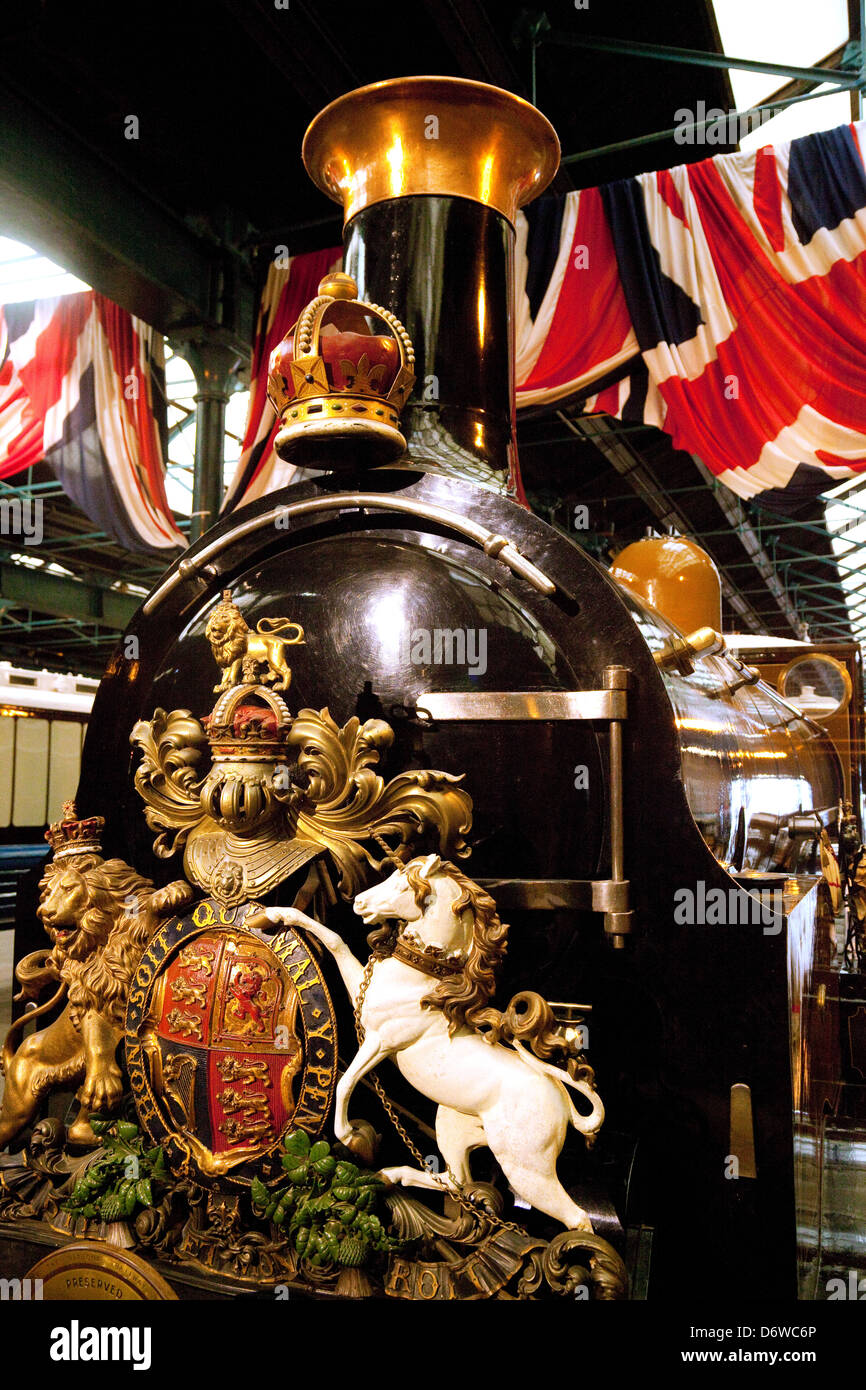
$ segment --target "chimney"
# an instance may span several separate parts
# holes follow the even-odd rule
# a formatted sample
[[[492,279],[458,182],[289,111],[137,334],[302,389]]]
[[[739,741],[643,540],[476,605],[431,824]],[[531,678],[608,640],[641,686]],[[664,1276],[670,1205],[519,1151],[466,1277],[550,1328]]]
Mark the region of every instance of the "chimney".
[[[522,496],[516,447],[513,301],[515,222],[517,210],[544,190],[557,171],[560,149],[553,127],[534,107],[505,90],[457,78],[417,77],[384,81],[344,95],[319,113],[306,132],[302,152],[307,171],[319,188],[345,207],[344,268],[356,281],[360,298],[384,306],[403,322],[415,346],[415,390],[401,416],[409,454],[396,464],[468,479],[510,496]]]

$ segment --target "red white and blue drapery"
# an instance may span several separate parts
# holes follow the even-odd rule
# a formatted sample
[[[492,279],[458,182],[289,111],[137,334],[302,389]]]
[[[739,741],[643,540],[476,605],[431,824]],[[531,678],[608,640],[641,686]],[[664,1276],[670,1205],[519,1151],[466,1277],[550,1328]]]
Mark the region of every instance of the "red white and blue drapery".
[[[866,468],[866,173],[862,156],[866,124],[860,123],[750,152],[723,156],[551,199],[541,199],[520,218],[518,268],[518,405],[547,403],[580,394],[586,411],[654,425],[669,433],[675,445],[696,455],[729,489],[746,498],[782,489],[814,494]]]
[[[43,459],[51,468],[67,494],[99,528],[131,552],[166,554],[187,544],[175,525],[165,492],[162,434],[165,420],[163,338],[152,329],[93,290],[79,294],[0,307],[0,478],[10,478]]]

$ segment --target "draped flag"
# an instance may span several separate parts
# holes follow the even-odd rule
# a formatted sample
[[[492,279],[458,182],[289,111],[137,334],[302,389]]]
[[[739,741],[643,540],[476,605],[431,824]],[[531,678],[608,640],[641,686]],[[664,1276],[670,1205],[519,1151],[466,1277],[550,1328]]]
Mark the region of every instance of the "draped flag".
[[[165,415],[163,339],[158,333],[94,291],[0,308],[0,477],[10,477],[44,459],[62,484],[65,492],[96,525],[129,551],[160,554],[186,546],[186,539],[176,526],[165,493],[162,431]]]
[[[866,176],[861,149],[866,122],[759,150],[718,157],[539,202],[520,221],[518,271],[518,405],[547,403],[580,393],[586,410],[657,426],[668,433],[676,446],[697,456],[729,489],[746,498],[788,489],[802,499],[866,468]]]
[[[279,459],[273,448],[279,420],[267,396],[268,363],[271,353],[294,324],[305,306],[317,295],[319,281],[341,263],[342,249],[338,247],[300,255],[290,259],[284,268],[271,262],[261,301],[252,356],[249,406],[240,459],[234,476],[227,490],[222,509],[226,512],[297,480],[303,471]]]
[[[652,425],[668,433],[676,446],[697,456],[727,487],[745,499],[760,494],[767,505],[803,500],[866,468],[866,172],[861,151],[866,122],[753,151],[721,156],[533,203],[517,217],[516,374],[518,408],[582,399],[584,411]],[[266,395],[268,356],[315,293],[320,276],[339,262],[339,247],[294,258],[286,270],[270,266],[254,349],[250,410],[239,468],[223,507],[229,509],[286,483],[298,471],[277,461],[272,448],[277,424]]]
[[[518,215],[516,257],[516,374],[518,407],[551,403],[570,396],[636,359],[639,349],[622,286],[613,241],[607,223],[600,190],[594,187],[563,198],[542,198]]]

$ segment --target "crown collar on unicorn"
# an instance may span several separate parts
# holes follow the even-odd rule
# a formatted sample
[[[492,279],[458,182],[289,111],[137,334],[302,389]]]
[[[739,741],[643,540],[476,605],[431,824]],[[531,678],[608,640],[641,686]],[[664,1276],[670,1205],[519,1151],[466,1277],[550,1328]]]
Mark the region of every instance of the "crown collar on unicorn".
[[[459,1187],[471,1181],[469,1157],[474,1148],[489,1147],[517,1196],[572,1230],[592,1230],[588,1214],[572,1200],[557,1178],[556,1164],[570,1124],[591,1143],[604,1118],[603,1104],[590,1079],[577,1079],[533,1053],[502,1025],[506,1016],[488,1005],[507,943],[507,926],[500,921],[493,899],[451,863],[433,854],[415,859],[354,898],[354,909],[368,926],[398,920],[403,923],[391,955],[374,955],[364,967],[339,935],[294,908],[267,908],[258,923],[252,917],[247,925],[281,924],[303,929],[325,945],[334,958],[359,1020],[360,1047],[337,1086],[334,1128],[337,1139],[369,1162],[373,1157],[370,1126],[349,1120],[349,1104],[358,1081],[389,1057],[413,1087],[437,1104],[436,1139],[447,1168],[446,1184]],[[442,1178],[409,1166],[382,1170],[387,1180],[409,1186],[442,1188]],[[579,1092],[592,1108],[587,1115],[577,1110],[566,1088]]]

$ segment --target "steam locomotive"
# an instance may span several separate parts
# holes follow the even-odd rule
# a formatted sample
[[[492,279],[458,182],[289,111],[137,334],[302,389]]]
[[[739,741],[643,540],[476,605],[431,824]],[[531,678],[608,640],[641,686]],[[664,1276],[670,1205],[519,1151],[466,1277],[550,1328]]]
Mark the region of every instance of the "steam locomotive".
[[[344,265],[361,301],[399,318],[414,348],[417,387],[401,414],[402,443],[384,464],[376,451],[385,434],[313,427],[284,441],[312,476],[225,517],[175,564],[143,603],[96,694],[83,754],[78,813],[107,816],[106,847],[161,883],[177,868],[155,858],[134,785],[129,731],[156,708],[206,711],[213,702],[214,671],[205,629],[224,589],[250,621],[288,613],[307,635],[293,665],[292,708],[328,708],[337,721],[382,715],[396,732],[382,775],[431,766],[460,776],[475,805],[468,872],[491,893],[511,930],[503,994],[530,987],[588,1020],[588,1050],[608,1116],[594,1153],[563,1159],[562,1171],[599,1231],[630,1254],[636,1295],[663,1298],[679,1297],[685,1277],[705,1294],[796,1298],[804,1133],[812,1133],[805,1012],[815,940],[815,887],[821,831],[832,830],[843,787],[841,763],[826,734],[723,648],[718,574],[698,547],[674,537],[638,542],[609,573],[572,539],[531,513],[518,495],[512,323],[514,216],[553,177],[560,157],[556,135],[541,114],[509,93],[457,79],[415,78],[378,83],[332,103],[309,127],[303,157],[313,180],[346,208]]]

